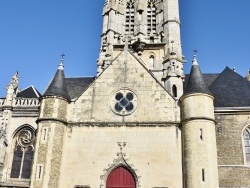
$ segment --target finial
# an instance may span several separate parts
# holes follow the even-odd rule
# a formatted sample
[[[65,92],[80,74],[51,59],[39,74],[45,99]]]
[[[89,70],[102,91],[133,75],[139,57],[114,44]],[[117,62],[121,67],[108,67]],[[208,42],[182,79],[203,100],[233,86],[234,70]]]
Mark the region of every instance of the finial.
[[[196,57],[197,57],[197,53],[198,51],[196,49],[192,51],[194,51],[193,62],[192,60],[193,65],[198,65],[198,61]]]
[[[61,56],[61,59],[58,69],[63,70],[64,68],[64,63],[63,65],[64,61],[64,57],[65,55],[64,52]]]
[[[117,142],[117,143],[120,148],[121,154],[123,150],[123,149],[126,145],[128,143],[124,142]]]
[[[236,72],[236,68],[234,67],[233,66],[233,71]]]

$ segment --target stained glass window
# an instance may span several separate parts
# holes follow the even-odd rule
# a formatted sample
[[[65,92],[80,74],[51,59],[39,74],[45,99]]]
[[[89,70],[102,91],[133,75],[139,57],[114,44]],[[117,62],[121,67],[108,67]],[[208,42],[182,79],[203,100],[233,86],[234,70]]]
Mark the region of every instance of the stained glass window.
[[[13,158],[10,176],[10,178],[27,179],[29,179],[31,174],[31,170],[33,158],[34,149],[35,135],[34,130],[30,128],[26,127],[17,132],[17,133],[14,138],[14,145]]]

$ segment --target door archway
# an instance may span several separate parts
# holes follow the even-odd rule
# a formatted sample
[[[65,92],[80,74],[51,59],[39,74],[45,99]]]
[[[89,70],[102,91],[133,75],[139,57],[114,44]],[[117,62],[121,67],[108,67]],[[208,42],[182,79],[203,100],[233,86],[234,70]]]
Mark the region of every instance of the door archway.
[[[111,171],[111,172],[108,177],[106,183],[106,188],[136,188],[136,183],[134,178],[131,172],[125,168],[123,167],[119,167]]]

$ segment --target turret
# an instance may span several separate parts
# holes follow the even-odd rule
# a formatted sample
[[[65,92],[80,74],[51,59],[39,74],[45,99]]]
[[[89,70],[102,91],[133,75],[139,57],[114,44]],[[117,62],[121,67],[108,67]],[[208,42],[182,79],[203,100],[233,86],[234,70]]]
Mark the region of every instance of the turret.
[[[66,109],[67,105],[70,100],[67,89],[65,79],[64,71],[63,58],[60,63],[57,71],[51,82],[45,92],[41,98],[41,113],[39,119],[38,118],[39,121],[45,118],[52,118],[61,121],[66,121]]]
[[[183,157],[183,166],[184,188],[218,188],[218,174],[217,157],[216,140],[215,129],[214,106],[213,104],[214,98],[213,96],[205,84],[204,80],[199,67],[198,62],[195,54],[192,67],[187,86],[185,90],[184,94],[180,99],[182,117],[182,135]]]
[[[36,151],[34,159],[33,171],[31,179],[31,188],[37,188],[48,187],[59,188],[59,178],[60,166],[62,158],[63,139],[66,128],[67,120],[67,110],[68,104],[70,100],[67,89],[65,80],[63,64],[63,57],[57,71],[51,82],[45,92],[41,98],[41,106],[40,113],[39,117],[37,121],[38,125],[38,130],[36,147]]]

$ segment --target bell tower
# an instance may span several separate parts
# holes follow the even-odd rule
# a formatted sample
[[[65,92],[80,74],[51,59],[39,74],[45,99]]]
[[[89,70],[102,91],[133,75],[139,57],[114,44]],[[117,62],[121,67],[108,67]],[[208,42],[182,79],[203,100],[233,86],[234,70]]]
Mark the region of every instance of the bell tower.
[[[125,38],[128,38],[129,42],[129,50],[133,52],[145,65],[146,68],[153,73],[156,77],[174,97],[179,98],[183,93],[183,80],[184,76],[183,69],[183,59],[181,46],[179,10],[178,0],[106,0],[104,5],[103,14],[103,27],[100,54],[97,64],[98,68],[97,70],[98,76],[111,63],[122,50],[125,44]]]

